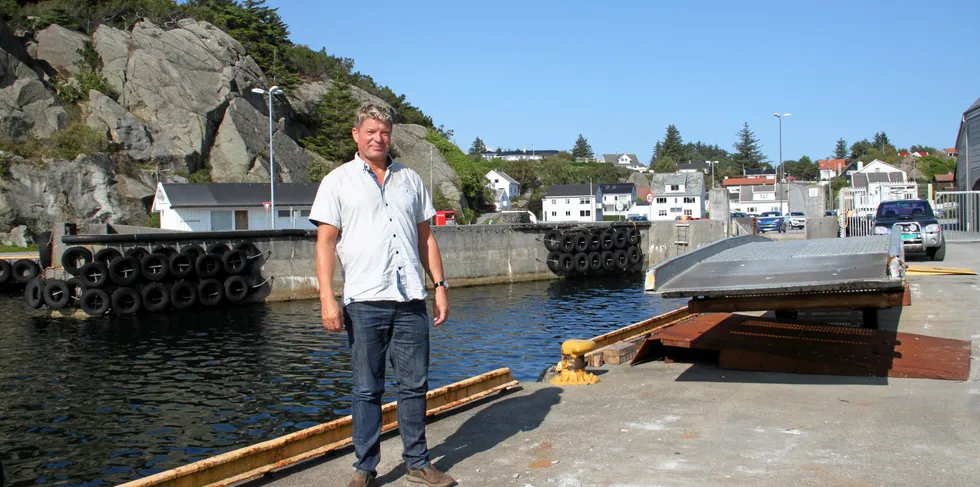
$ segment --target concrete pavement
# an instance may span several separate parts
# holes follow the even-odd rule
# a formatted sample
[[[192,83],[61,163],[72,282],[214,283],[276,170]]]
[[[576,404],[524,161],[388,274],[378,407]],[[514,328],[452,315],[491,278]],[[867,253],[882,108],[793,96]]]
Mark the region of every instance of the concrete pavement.
[[[598,385],[562,388],[540,383],[524,383],[521,390],[442,417],[430,424],[427,430],[434,463],[457,478],[462,486],[617,486],[763,486],[980,485],[980,386],[974,369],[968,382],[758,373],[722,370],[710,365],[653,362],[635,366],[605,366],[598,371],[602,380]],[[975,361],[980,335],[979,305],[980,281],[977,276],[911,276],[912,307],[884,312],[882,326],[901,331],[975,341],[972,354]],[[278,487],[347,485],[354,453],[348,450],[250,483]],[[400,458],[401,444],[398,435],[385,436],[379,485],[408,485]],[[980,244],[949,244],[945,265],[980,269]],[[832,320],[860,319],[860,313],[835,313]],[[812,313],[811,320],[829,319],[830,314]]]

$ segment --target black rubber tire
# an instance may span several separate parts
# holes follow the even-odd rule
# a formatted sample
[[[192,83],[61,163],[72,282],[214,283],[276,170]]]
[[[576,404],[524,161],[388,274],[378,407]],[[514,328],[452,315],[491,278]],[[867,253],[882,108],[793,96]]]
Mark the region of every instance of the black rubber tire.
[[[632,265],[631,270],[634,272],[642,272],[644,269],[644,265],[642,261],[642,260]]]
[[[643,256],[639,248],[635,246],[630,246],[627,250],[629,264],[635,264],[638,262],[642,261]]]
[[[589,271],[590,267],[590,263],[589,259],[588,254],[583,252],[579,252],[574,255],[575,271],[579,273],[585,273]]]
[[[575,243],[575,251],[581,253],[589,251],[590,243],[590,235],[586,233],[578,233],[573,236]]]
[[[62,309],[69,303],[71,296],[71,292],[69,287],[64,280],[50,279],[45,282],[44,288],[42,293],[44,302],[50,309]]]
[[[609,272],[614,271],[616,267],[615,252],[608,250],[601,252],[603,267],[604,271]]]
[[[602,256],[600,252],[594,251],[588,254],[589,266],[589,271],[594,274],[603,271]]]
[[[155,252],[146,256],[140,261],[141,275],[147,280],[153,282],[158,282],[166,279],[169,275],[169,265],[168,256]]]
[[[220,257],[217,255],[211,253],[200,256],[195,264],[196,272],[200,278],[205,279],[216,278],[223,270],[223,264]]]
[[[86,288],[84,281],[80,278],[74,277],[67,280],[66,284],[69,288],[70,295],[73,303],[77,304],[77,303],[81,295]]]
[[[24,259],[19,259],[13,263],[11,267],[13,280],[19,283],[25,284],[31,280],[37,278],[41,270],[37,263],[32,260]]]
[[[222,282],[216,279],[203,279],[198,285],[198,299],[201,304],[208,307],[218,306],[224,299],[224,286]]]
[[[111,302],[113,313],[120,315],[128,315],[135,314],[141,306],[141,296],[136,290],[130,287],[119,287],[111,293]]]
[[[198,258],[202,255],[206,254],[206,252],[201,246],[194,244],[190,244],[192,245],[183,246],[180,251],[180,253],[187,255],[191,257],[192,262],[196,262]]]
[[[12,278],[12,268],[9,262],[5,260],[0,259],[0,285],[5,283]]]
[[[626,270],[629,265],[629,261],[628,256],[626,250],[620,249],[615,251],[614,255],[615,263],[616,268],[620,270]]]
[[[248,259],[242,251],[232,250],[227,252],[221,256],[224,271],[229,275],[238,275],[245,271],[248,265]]]
[[[127,250],[124,255],[132,258],[138,262],[140,262],[145,256],[150,254],[150,252],[144,248],[140,247],[135,247]]]
[[[572,254],[568,253],[562,253],[559,259],[559,267],[563,275],[566,275],[574,271],[575,267],[574,259]]]
[[[601,232],[597,233],[593,231],[589,233],[589,246],[588,251],[592,252],[596,252],[601,250],[602,244],[601,236]]]
[[[131,286],[137,283],[140,279],[141,263],[132,257],[126,256],[114,259],[108,268],[109,275],[113,282],[121,286]]]
[[[53,241],[52,236],[52,232],[42,232],[38,234],[37,241],[39,256],[39,262],[41,267],[45,269],[52,267],[52,245]]]
[[[638,245],[641,240],[641,233],[638,229],[634,228],[627,229],[627,240],[629,246],[633,246]]]
[[[80,268],[79,277],[83,280],[84,284],[87,289],[104,287],[109,282],[109,276],[108,271],[102,262],[94,261]]]
[[[257,255],[261,254],[261,252],[255,244],[249,241],[243,241],[233,246],[232,250],[237,250],[243,252],[246,256],[250,258]]]
[[[612,229],[604,229],[601,235],[601,251],[610,251],[615,247],[614,242],[614,233]]]
[[[24,298],[27,305],[31,308],[36,309],[40,309],[43,304],[44,288],[43,282],[37,279],[33,279],[27,283],[24,293]]]
[[[625,228],[615,228],[613,235],[613,244],[616,249],[623,249],[628,246],[627,231]]]
[[[108,293],[102,289],[91,288],[84,291],[81,296],[79,302],[79,307],[87,314],[97,316],[105,314],[108,310],[111,304],[111,299]]]
[[[145,309],[151,312],[160,312],[164,311],[170,306],[171,294],[170,289],[164,283],[155,282],[144,286],[141,292],[142,302]]]
[[[559,251],[561,240],[561,231],[553,229],[546,232],[543,239],[545,248],[551,252]]]
[[[195,265],[196,259],[189,253],[180,252],[169,257],[169,271],[171,276],[177,279],[185,279],[193,277],[195,270]]]
[[[197,287],[190,281],[184,280],[174,282],[170,290],[170,300],[172,305],[179,310],[184,310],[192,307],[197,303],[198,295]]]
[[[546,259],[546,264],[549,269],[554,273],[558,273],[560,269],[560,259],[561,253],[554,251],[550,252]]]
[[[215,254],[220,256],[229,251],[230,250],[227,244],[219,242],[211,244],[207,246],[207,254]]]
[[[177,253],[177,249],[174,248],[168,245],[158,245],[155,247],[153,247],[153,254],[159,254],[165,257],[169,257]]]
[[[114,248],[106,247],[96,252],[93,258],[96,261],[102,262],[108,268],[115,259],[122,257],[122,252]]]
[[[92,253],[88,248],[76,246],[77,247],[71,247],[65,250],[61,258],[61,263],[65,271],[75,276],[79,275],[80,270],[84,265],[93,262],[93,257]]]
[[[235,275],[227,278],[224,282],[224,288],[225,298],[231,303],[240,303],[247,297],[250,290],[248,283],[244,277]]]
[[[928,255],[929,259],[933,261],[942,261],[945,259],[946,247],[945,242],[943,242],[940,247],[934,250],[929,252]]]
[[[575,246],[574,234],[569,233],[563,235],[560,243],[560,250],[564,253],[569,253],[574,252]]]

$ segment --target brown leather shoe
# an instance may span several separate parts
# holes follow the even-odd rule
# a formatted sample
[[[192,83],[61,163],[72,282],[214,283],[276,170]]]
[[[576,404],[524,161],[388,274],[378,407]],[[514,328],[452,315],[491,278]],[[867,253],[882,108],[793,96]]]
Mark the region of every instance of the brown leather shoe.
[[[406,479],[411,482],[424,484],[430,487],[449,487],[457,485],[456,481],[448,475],[439,471],[437,468],[430,464],[420,470],[415,470],[410,468]]]
[[[350,482],[347,487],[376,487],[376,479],[375,475],[362,472],[358,471],[359,472],[355,472]]]

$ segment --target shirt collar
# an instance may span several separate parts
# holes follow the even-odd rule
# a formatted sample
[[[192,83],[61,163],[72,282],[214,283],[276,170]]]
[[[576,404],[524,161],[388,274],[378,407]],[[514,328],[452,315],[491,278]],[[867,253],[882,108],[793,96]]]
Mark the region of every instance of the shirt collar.
[[[355,153],[355,157],[354,160],[361,163],[362,167],[365,172],[371,172],[371,167],[368,162],[360,158],[359,153]],[[386,169],[390,169],[394,163],[393,158],[388,154]]]

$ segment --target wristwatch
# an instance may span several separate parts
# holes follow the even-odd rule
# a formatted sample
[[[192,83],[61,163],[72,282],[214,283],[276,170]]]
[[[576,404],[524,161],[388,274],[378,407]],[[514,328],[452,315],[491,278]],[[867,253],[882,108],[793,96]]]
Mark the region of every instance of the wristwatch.
[[[449,287],[447,282],[445,281],[440,281],[435,283],[434,284],[434,288],[443,287],[447,289],[447,291]]]

